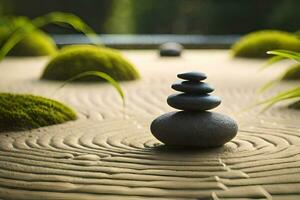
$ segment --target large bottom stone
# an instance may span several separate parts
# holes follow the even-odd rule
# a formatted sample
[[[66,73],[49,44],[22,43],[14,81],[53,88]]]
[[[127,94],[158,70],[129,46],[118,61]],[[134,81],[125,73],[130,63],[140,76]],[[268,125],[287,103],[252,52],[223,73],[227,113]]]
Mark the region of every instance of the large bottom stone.
[[[225,115],[213,112],[209,112],[205,111],[201,112],[195,112],[181,111],[179,112],[173,112],[167,113],[155,119],[152,123],[150,128],[153,135],[160,141],[166,145],[177,146],[187,146],[203,148],[216,147],[221,146],[235,137],[238,131],[238,127],[235,121],[229,117]]]

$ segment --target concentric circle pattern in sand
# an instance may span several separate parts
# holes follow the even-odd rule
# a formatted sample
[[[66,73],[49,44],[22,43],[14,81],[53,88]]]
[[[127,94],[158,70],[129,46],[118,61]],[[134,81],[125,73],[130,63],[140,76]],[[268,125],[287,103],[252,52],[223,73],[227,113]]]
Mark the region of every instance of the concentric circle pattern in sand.
[[[7,199],[207,199],[284,199],[300,199],[300,126],[299,122],[300,112],[286,109],[281,106],[277,106],[258,116],[259,108],[243,110],[253,102],[258,87],[266,81],[264,73],[260,74],[256,71],[261,65],[261,61],[229,60],[226,51],[187,51],[182,59],[159,59],[151,52],[125,52],[140,69],[143,79],[135,82],[122,83],[126,95],[126,110],[122,109],[121,101],[116,92],[108,85],[91,84],[87,85],[73,84],[54,94],[58,83],[42,82],[37,79],[45,60],[6,60],[0,66],[0,87],[2,91],[33,93],[57,99],[66,103],[79,112],[79,120],[29,131],[4,133],[0,134],[0,198]],[[228,114],[238,121],[240,129],[237,138],[220,148],[205,150],[167,149],[150,134],[149,127],[152,119],[161,114],[173,110],[166,105],[166,96],[172,93],[170,86],[176,79],[176,72],[199,70],[207,73],[209,77],[208,82],[216,88],[216,92],[224,101],[216,111]],[[270,71],[269,77],[276,76],[277,71]],[[295,83],[289,83],[280,87],[291,87]],[[280,89],[273,89],[267,96]]]

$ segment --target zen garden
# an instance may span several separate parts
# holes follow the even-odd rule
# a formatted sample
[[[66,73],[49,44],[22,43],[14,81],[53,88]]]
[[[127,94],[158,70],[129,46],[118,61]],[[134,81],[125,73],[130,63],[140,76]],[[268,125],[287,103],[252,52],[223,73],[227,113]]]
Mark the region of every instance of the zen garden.
[[[300,0],[261,1],[253,0],[242,1],[234,0],[225,1],[209,0],[92,0],[88,1],[54,0],[0,0],[0,200],[100,200],[117,199],[140,200],[147,199],[249,200],[253,199],[270,200],[300,200],[300,29],[299,15]]]

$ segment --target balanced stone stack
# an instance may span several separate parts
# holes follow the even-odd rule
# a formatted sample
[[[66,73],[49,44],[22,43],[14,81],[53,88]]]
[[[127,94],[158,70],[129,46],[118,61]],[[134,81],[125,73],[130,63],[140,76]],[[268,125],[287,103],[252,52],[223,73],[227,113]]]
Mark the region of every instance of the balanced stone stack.
[[[186,73],[178,74],[177,77],[185,80],[178,83],[174,83],[172,86],[173,89],[182,93],[170,95],[167,100],[168,105],[181,111],[167,113],[155,119],[151,125],[151,132],[155,137],[166,145],[175,146],[188,146],[202,148],[217,147],[221,146],[235,137],[237,133],[238,128],[237,124],[234,120],[227,116],[219,113],[206,111],[217,107],[221,102],[220,97],[209,95],[215,90],[208,83],[201,82],[207,78],[204,73],[194,72],[190,72]]]

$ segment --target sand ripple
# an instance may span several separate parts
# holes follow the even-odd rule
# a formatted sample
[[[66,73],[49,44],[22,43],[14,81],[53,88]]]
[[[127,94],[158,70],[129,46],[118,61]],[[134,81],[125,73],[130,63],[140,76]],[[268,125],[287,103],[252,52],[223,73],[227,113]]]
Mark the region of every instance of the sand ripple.
[[[174,74],[179,71],[186,71],[185,66],[176,66],[165,71],[163,64],[156,60],[157,64],[161,68],[140,67],[143,77],[140,81],[122,84],[127,95],[125,115],[122,109],[121,101],[111,86],[94,84],[86,85],[77,84],[69,86],[53,96],[57,84],[38,81],[34,75],[22,79],[20,75],[10,81],[2,81],[0,87],[2,91],[28,92],[58,99],[75,108],[79,114],[79,120],[59,125],[41,128],[31,131],[6,133],[0,134],[0,198],[7,199],[146,199],[264,199],[300,199],[300,112],[286,109],[280,106],[275,107],[264,113],[258,115],[259,109],[255,108],[242,112],[240,111],[251,103],[255,97],[257,87],[263,82],[263,77],[254,81],[245,79],[245,75],[255,72],[244,68],[240,70],[240,74],[231,80],[218,71],[210,68],[198,69],[209,72],[217,93],[224,101],[216,111],[228,114],[239,122],[239,132],[236,138],[221,148],[206,150],[167,149],[149,133],[149,124],[154,117],[170,110],[165,101],[168,94],[173,93],[168,86],[175,80]]]

